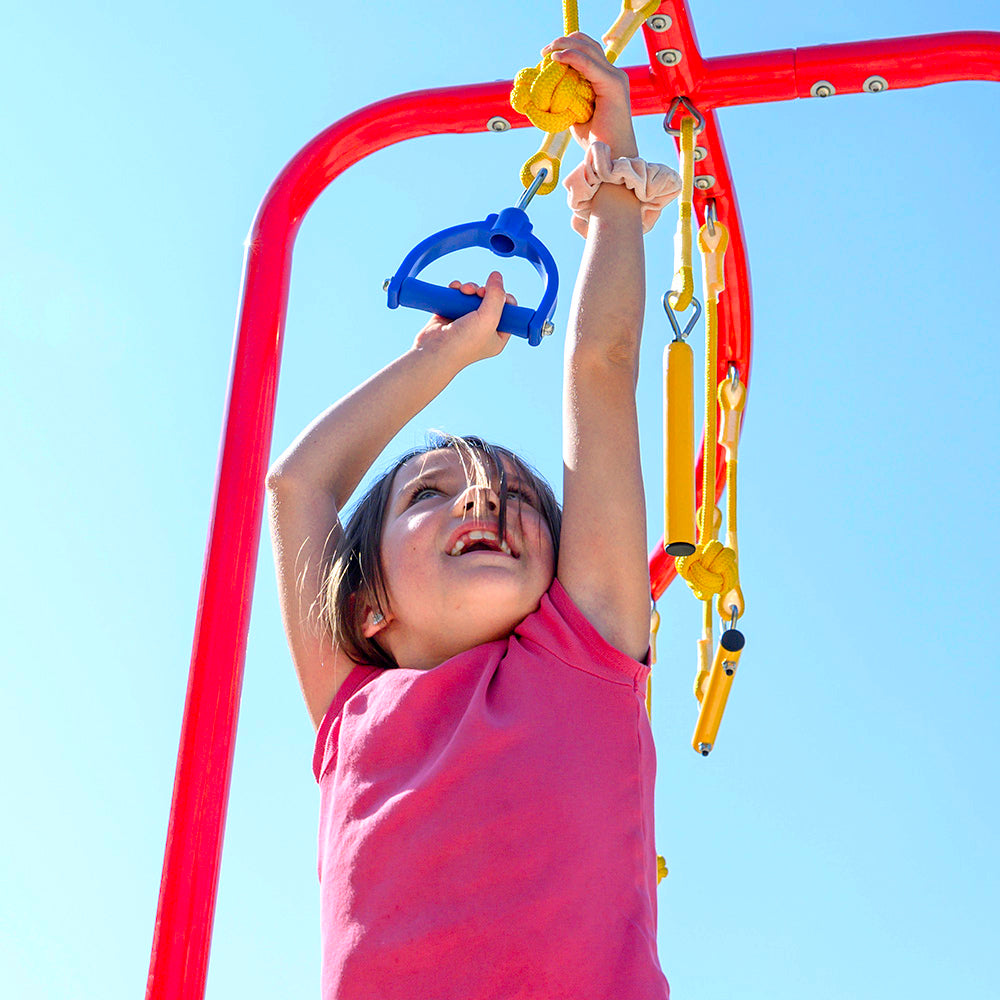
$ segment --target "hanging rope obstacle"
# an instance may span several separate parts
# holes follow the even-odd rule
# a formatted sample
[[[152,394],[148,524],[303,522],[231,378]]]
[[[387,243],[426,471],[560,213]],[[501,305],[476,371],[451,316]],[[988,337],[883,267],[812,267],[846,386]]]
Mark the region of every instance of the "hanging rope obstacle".
[[[747,392],[734,365],[728,377],[718,384],[718,302],[725,288],[724,263],[729,237],[727,227],[715,219],[714,202],[710,202],[705,223],[698,232],[697,243],[702,258],[705,323],[705,412],[701,494],[703,500],[694,517],[693,355],[685,340],[702,310],[693,293],[693,186],[695,136],[706,124],[698,111],[684,96],[676,98],[664,120],[665,131],[679,137],[681,186],[678,227],[675,237],[675,270],[671,288],[664,296],[664,307],[676,335],[664,352],[665,519],[664,542],[667,553],[674,556],[677,571],[703,605],[703,629],[697,645],[697,669],[693,692],[701,706],[691,746],[706,757],[713,747],[745,639],[735,626],[746,609],[739,578],[737,535],[737,463],[740,422]],[[716,440],[726,453],[727,532],[725,545],[718,539],[722,516],[715,504]],[[713,598],[722,619],[729,622],[714,656]],[[686,311],[690,305],[696,310],[682,333],[673,313]],[[669,124],[678,109],[686,111],[677,129]],[[723,413],[723,428],[718,428],[718,409]]]

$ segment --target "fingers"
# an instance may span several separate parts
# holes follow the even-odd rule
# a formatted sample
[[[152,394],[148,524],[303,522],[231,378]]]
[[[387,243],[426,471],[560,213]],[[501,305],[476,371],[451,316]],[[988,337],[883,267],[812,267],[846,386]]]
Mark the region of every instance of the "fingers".
[[[490,279],[495,278],[496,284],[500,290],[503,290],[503,285],[502,276],[497,272],[493,272],[487,282],[486,286],[481,286],[473,282],[467,282],[463,283],[455,280],[449,283],[449,287],[458,290],[467,295],[477,295],[482,299],[485,295],[488,287],[490,287]],[[513,294],[504,291],[504,303],[510,305],[516,305],[517,301]]]
[[[543,48],[540,52],[544,55],[573,48],[585,49],[596,55],[604,56],[604,49],[600,42],[582,32],[577,31],[567,36],[563,36],[554,40]]]
[[[567,64],[584,76],[599,91],[603,90],[601,84],[620,84],[627,76],[624,71],[614,66],[607,60],[602,43],[578,31],[568,36],[556,39],[542,50],[542,54],[549,55],[554,62]]]
[[[507,298],[503,285],[502,277],[498,271],[492,271],[487,279],[485,287],[477,292],[483,300],[479,312],[488,318],[490,323],[494,328],[499,324],[500,316]]]

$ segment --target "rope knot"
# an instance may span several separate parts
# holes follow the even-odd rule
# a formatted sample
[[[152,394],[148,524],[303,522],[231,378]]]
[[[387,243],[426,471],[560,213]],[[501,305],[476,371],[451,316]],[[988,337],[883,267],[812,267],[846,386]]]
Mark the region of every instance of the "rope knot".
[[[678,557],[675,561],[678,573],[686,581],[698,600],[708,600],[713,595],[722,594],[739,588],[738,565],[736,552],[714,539],[699,545],[691,556]]]
[[[549,133],[563,132],[572,125],[589,121],[594,112],[594,92],[589,82],[570,66],[554,62],[546,55],[538,66],[523,69],[516,75],[510,99],[511,107],[524,115],[538,128]]]

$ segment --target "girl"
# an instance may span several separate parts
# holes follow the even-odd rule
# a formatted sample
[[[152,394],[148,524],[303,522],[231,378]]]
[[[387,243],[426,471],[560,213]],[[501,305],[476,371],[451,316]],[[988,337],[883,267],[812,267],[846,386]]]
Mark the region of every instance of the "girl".
[[[268,476],[272,533],[285,629],[308,710],[318,731],[314,767],[321,789],[320,862],[324,1000],[410,1000],[531,997],[582,1000],[663,1000],[669,991],[657,959],[653,810],[654,751],[644,706],[649,620],[649,586],[635,396],[644,296],[641,201],[611,173],[642,171],[633,134],[626,74],[608,63],[598,42],[577,33],[542,50],[585,75],[595,89],[595,116],[576,133],[587,152],[588,233],[567,334],[564,397],[564,507],[561,515],[550,488],[518,456],[474,438],[443,438],[400,459],[371,489],[344,527],[337,515],[386,444],[466,366],[501,353],[509,337],[496,329],[507,295],[496,271],[484,285],[451,283],[483,299],[478,310],[453,322],[433,316],[410,350],[322,414],[278,460]]]

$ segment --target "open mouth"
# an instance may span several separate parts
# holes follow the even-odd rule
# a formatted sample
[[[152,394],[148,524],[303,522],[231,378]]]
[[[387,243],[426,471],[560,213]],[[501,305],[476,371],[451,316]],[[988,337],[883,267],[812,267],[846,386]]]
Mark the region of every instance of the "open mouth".
[[[456,542],[449,555],[456,556],[473,552],[497,552],[517,559],[506,540],[500,538],[496,532],[485,530],[474,530],[465,534]]]

